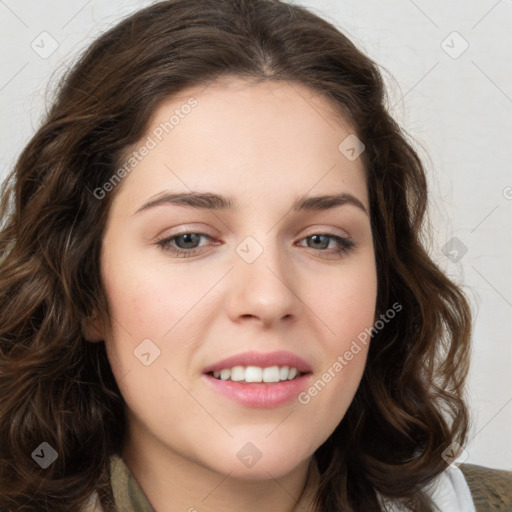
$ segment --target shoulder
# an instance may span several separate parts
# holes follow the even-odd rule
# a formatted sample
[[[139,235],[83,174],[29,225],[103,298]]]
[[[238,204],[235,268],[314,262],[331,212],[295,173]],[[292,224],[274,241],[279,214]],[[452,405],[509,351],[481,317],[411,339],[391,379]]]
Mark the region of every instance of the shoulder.
[[[500,470],[472,464],[461,464],[460,467],[448,467],[427,489],[436,505],[442,510],[453,510],[483,512],[512,512],[512,471]]]
[[[459,467],[449,466],[429,484],[423,490],[431,499],[436,511],[447,512],[512,512],[512,471],[499,470],[470,464],[463,464]],[[406,509],[391,501],[383,500],[385,510],[391,512],[402,512]]]
[[[512,511],[512,471],[500,470],[477,465],[467,464],[461,464],[460,469],[464,476],[472,495],[475,506],[477,512],[491,512],[498,511],[503,512]]]

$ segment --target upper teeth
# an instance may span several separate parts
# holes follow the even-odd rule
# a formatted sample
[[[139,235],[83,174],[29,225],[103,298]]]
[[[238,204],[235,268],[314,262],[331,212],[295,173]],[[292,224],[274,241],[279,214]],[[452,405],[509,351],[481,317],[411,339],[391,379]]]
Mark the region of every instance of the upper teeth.
[[[213,376],[222,380],[226,380],[252,382],[265,382],[269,383],[290,380],[294,379],[298,374],[298,370],[293,367],[283,366],[281,367],[275,366],[263,368],[255,366],[236,366],[232,368],[213,372]]]

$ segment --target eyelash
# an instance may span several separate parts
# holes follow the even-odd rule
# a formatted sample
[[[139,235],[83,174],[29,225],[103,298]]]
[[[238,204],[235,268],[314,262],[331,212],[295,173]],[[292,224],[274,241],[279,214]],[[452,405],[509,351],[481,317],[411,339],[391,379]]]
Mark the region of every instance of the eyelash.
[[[189,249],[189,250],[178,248],[171,245],[172,241],[183,236],[192,234],[206,237],[210,239],[213,238],[204,233],[194,232],[188,232],[165,238],[158,241],[156,243],[164,252],[168,252],[178,257],[191,257],[197,254],[198,248]],[[355,242],[347,238],[327,233],[316,233],[304,237],[301,241],[317,236],[322,236],[330,238],[334,240],[339,244],[339,248],[327,250],[323,249],[319,250],[321,252],[325,252],[332,255],[342,255],[351,252],[356,246]]]

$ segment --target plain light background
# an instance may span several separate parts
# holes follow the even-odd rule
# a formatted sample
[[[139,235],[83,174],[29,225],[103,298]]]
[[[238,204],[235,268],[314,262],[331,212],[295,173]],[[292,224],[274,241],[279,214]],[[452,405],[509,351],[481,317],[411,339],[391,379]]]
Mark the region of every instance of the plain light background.
[[[474,314],[473,350],[468,392],[473,418],[466,462],[512,470],[512,337],[510,331],[512,316],[512,228],[512,174],[510,170],[512,139],[512,0],[455,1],[427,0],[300,0],[292,3],[306,6],[336,25],[364,52],[380,65],[388,86],[390,111],[413,139],[428,171],[431,196],[430,216],[434,235],[430,254],[444,271],[468,292]],[[17,156],[39,126],[50,97],[45,94],[93,39],[131,12],[154,2],[123,0],[0,0],[0,108],[2,119],[0,137],[0,180],[11,169]]]

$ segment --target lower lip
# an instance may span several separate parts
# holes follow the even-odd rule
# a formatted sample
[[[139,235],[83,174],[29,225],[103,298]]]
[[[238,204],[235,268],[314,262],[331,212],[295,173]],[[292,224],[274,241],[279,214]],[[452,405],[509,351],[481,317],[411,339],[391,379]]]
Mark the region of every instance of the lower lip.
[[[271,408],[280,406],[294,401],[301,392],[306,388],[311,377],[311,374],[306,374],[293,380],[276,383],[251,383],[243,384],[239,382],[231,381],[224,381],[207,374],[203,374],[203,376],[209,384],[217,391],[243,406],[257,408]]]

